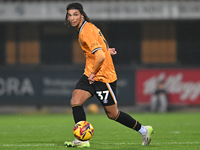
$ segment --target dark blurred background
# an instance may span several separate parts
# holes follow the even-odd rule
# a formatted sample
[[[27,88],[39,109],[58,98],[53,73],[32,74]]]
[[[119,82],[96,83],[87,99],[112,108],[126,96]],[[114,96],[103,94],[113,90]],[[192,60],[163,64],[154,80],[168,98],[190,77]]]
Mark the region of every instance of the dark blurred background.
[[[171,70],[173,75],[182,73],[183,77],[180,84],[184,88],[176,93],[171,92],[171,104],[178,104],[191,105],[191,100],[193,105],[200,105],[200,97],[197,95],[196,99],[181,99],[181,93],[184,92],[185,83],[199,84],[200,80],[199,76],[192,77],[199,72],[200,60],[200,0],[113,0],[83,0],[82,3],[87,14],[94,24],[101,30],[108,42],[110,47],[115,47],[118,53],[113,59],[118,73],[118,101],[119,105],[129,105],[144,104],[137,99],[142,92],[138,91],[138,87],[137,83],[138,79],[138,71],[148,69],[144,74],[148,74],[149,69],[163,72]],[[63,0],[0,0],[0,105],[31,105],[39,107],[46,105],[64,105],[68,106],[74,86],[77,81],[83,72],[85,59],[78,43],[76,30],[63,24],[66,12],[66,6],[73,1]],[[98,103],[98,101],[93,99],[85,103]],[[172,99],[180,95],[178,103]],[[146,100],[141,100],[148,104],[149,96]],[[194,72],[189,76],[191,67]],[[169,72],[164,79],[168,79]],[[159,73],[151,76],[157,77]],[[185,79],[183,75],[188,75]],[[195,87],[200,89],[200,86]]]

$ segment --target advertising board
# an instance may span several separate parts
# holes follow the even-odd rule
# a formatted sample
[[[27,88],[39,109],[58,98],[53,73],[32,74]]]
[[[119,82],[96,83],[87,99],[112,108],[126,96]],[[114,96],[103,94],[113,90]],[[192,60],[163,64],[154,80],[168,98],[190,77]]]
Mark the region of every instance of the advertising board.
[[[136,99],[137,103],[149,103],[150,98],[151,94],[155,91],[157,83],[158,82],[162,80],[164,80],[166,89],[168,94],[169,103],[174,104],[184,104],[193,105],[200,104],[200,69],[139,69],[141,70],[137,70],[136,77]]]

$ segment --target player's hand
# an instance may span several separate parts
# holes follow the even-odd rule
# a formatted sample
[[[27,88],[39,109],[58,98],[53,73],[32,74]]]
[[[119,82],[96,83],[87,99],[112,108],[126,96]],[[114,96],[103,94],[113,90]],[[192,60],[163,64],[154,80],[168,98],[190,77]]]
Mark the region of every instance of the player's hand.
[[[94,75],[96,74],[92,72],[89,77],[88,79],[90,84],[93,84],[95,80],[94,80],[96,75]]]
[[[116,48],[109,48],[110,54],[112,55],[116,55],[117,53],[118,52],[114,49]]]

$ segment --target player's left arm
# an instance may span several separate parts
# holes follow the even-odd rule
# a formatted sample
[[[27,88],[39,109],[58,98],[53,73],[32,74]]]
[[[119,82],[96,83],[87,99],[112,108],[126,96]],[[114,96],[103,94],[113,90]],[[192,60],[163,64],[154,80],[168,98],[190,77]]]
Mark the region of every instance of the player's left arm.
[[[109,48],[110,53],[112,56],[117,54],[117,50],[116,52],[115,48]]]
[[[90,84],[92,84],[95,80],[94,79],[96,75],[96,74],[99,70],[105,59],[105,55],[103,51],[104,50],[99,49],[101,50],[98,50],[94,53],[95,57],[95,62],[91,73],[88,79]]]

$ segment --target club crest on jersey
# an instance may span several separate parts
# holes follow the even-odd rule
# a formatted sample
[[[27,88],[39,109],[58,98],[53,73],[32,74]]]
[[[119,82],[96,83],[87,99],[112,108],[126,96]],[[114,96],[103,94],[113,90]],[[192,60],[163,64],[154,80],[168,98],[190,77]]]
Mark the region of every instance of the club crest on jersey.
[[[96,41],[95,43],[92,43],[91,47],[93,47],[99,45]]]

